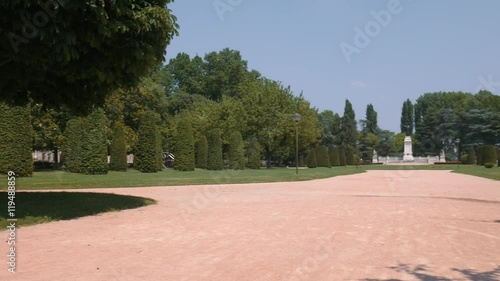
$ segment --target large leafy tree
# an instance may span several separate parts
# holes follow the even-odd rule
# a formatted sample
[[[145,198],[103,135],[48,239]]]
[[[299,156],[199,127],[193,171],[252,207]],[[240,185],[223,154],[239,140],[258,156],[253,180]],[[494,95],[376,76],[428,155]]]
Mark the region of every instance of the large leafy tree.
[[[183,92],[193,95],[204,95],[205,87],[204,81],[205,75],[204,63],[202,57],[195,56],[192,60],[189,55],[185,53],[179,53],[176,57],[170,60],[168,64],[163,68],[163,72],[171,77],[173,84],[171,89],[167,90],[167,94],[171,94]]]
[[[318,114],[318,119],[320,126],[322,130],[321,135],[321,144],[324,145],[328,147],[332,147],[335,143],[335,136],[333,132],[336,120],[335,115],[332,110],[326,110]]]
[[[233,50],[226,48],[219,52],[211,52],[205,55],[204,59],[205,85],[205,90],[204,92],[205,96],[213,100],[221,100],[222,96],[237,96],[239,93],[240,85],[244,82],[246,74],[248,73],[247,62],[243,60],[239,51]]]
[[[88,112],[97,104],[104,104],[105,97],[121,85],[134,85],[154,66],[158,65],[163,61],[167,46],[177,33],[176,18],[167,7],[171,0],[160,0],[86,1],[68,0],[66,1],[1,1],[0,6],[0,85],[1,99],[10,103],[27,103],[29,98],[50,107],[57,107],[63,104],[74,111]]]

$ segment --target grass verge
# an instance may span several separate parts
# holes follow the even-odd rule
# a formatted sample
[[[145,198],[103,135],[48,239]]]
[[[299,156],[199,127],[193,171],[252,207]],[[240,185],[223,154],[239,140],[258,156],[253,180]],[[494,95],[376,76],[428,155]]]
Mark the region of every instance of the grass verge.
[[[149,205],[155,204],[154,200],[146,198],[109,194],[88,193],[54,192],[17,192],[15,199],[16,205],[21,206],[15,210],[16,227],[24,226],[54,221],[75,219],[86,216],[96,215],[102,213],[137,208]],[[0,192],[0,229],[4,230],[8,224],[7,204],[8,200],[7,196],[7,192]]]
[[[230,170],[220,171],[197,170],[193,172],[183,172],[172,170],[165,170],[158,173],[147,174],[132,170],[125,172],[111,172],[106,175],[84,175],[65,172],[61,171],[35,172],[32,178],[20,178],[16,179],[16,186],[17,190],[47,190],[70,189],[105,188],[128,187],[164,186],[215,184],[260,183],[267,182],[280,182],[301,181],[326,178],[342,175],[346,175],[365,172],[363,169],[354,167],[339,167],[330,169],[326,168],[308,169],[300,170],[298,175],[295,174],[295,170],[282,168],[252,170],[234,171]],[[6,185],[0,189],[6,190]]]

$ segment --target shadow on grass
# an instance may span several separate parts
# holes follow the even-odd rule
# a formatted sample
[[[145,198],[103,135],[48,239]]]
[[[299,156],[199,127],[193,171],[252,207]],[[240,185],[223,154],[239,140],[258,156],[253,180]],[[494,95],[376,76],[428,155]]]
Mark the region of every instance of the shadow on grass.
[[[96,215],[100,213],[138,208],[156,203],[152,199],[130,196],[112,194],[90,193],[52,192],[17,192],[15,198],[15,218],[18,220],[15,226],[24,226],[41,223],[60,220],[68,220],[86,216]],[[6,229],[8,216],[8,198],[7,192],[0,192],[0,230]]]
[[[477,271],[469,269],[461,269],[451,268],[452,271],[461,273],[463,277],[459,279],[452,279],[445,277],[438,276],[431,273],[429,269],[424,265],[419,265],[412,268],[410,265],[404,264],[400,264],[394,267],[389,267],[397,272],[401,272],[415,277],[415,280],[428,281],[453,281],[458,280],[481,281],[493,281],[500,280],[500,266],[497,267],[490,271],[482,272]],[[403,281],[398,279],[371,279],[360,279],[360,281]]]

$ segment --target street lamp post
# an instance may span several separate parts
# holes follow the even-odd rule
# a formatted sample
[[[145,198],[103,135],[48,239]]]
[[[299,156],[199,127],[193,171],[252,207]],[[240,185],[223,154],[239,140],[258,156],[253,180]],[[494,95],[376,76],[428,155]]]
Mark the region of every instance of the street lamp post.
[[[460,167],[460,140],[458,137],[455,142],[456,142],[457,148],[457,169],[461,168]]]
[[[299,168],[298,157],[299,159],[298,150],[299,146],[298,145],[298,124],[301,118],[301,116],[299,113],[295,113],[293,117],[294,121],[295,119],[296,138],[296,153],[295,158],[296,170],[296,174],[298,175]]]

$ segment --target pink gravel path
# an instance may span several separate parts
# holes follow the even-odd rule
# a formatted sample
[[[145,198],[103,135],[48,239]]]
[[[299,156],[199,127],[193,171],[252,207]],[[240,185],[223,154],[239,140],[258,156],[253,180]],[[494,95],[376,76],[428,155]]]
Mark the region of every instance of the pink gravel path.
[[[0,280],[53,281],[173,280],[177,281],[206,280],[220,281],[329,280],[500,280],[500,182],[443,171],[370,171],[361,174],[307,182],[202,186],[90,190],[94,192],[104,192],[149,197],[158,200],[157,205],[137,209],[27,227],[18,230],[18,271],[15,275],[8,272],[6,262],[2,262],[4,270],[0,270]],[[6,239],[8,233],[4,230],[0,235]],[[6,253],[6,243],[2,245],[2,253]]]

